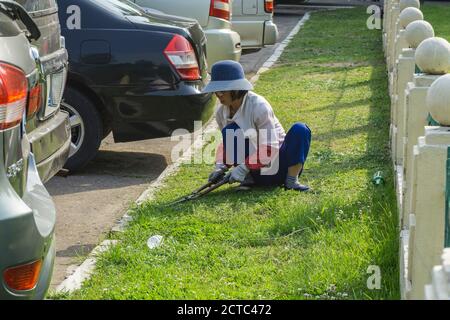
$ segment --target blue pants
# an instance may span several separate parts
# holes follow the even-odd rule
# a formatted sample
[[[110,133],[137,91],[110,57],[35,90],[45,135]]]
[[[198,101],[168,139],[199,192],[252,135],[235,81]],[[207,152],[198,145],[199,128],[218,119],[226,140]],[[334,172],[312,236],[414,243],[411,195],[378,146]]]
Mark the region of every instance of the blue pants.
[[[306,124],[298,122],[293,125],[287,133],[284,141],[279,151],[279,168],[276,174],[272,175],[262,175],[260,170],[251,171],[251,174],[257,185],[280,185],[284,184],[288,172],[288,168],[294,165],[305,163],[309,152],[311,141],[311,131]],[[224,128],[222,131],[224,147],[224,150],[227,150],[226,145],[227,144],[225,132],[226,129],[238,130],[239,128],[234,122]],[[234,140],[234,152],[233,165],[239,165],[236,156],[238,154],[237,147],[237,139]],[[246,140],[245,147],[245,157],[249,156],[248,142]]]

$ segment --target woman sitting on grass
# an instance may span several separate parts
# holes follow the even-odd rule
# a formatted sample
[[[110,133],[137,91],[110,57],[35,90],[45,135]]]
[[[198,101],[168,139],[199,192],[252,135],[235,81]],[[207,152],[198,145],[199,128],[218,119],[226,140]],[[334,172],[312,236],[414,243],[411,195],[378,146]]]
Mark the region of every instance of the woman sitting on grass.
[[[251,83],[245,79],[243,68],[238,62],[225,60],[218,62],[212,66],[212,81],[204,88],[203,93],[214,92],[222,104],[216,112],[216,120],[222,132],[222,142],[219,146],[217,153],[215,169],[209,176],[209,181],[217,181],[223,177],[229,168],[234,167],[230,177],[230,183],[240,182],[242,188],[247,188],[252,185],[284,185],[287,190],[305,191],[310,190],[308,186],[300,184],[298,179],[301,174],[309,151],[311,140],[311,130],[304,124],[299,122],[294,124],[286,134],[283,128],[266,99],[251,91],[253,87]]]

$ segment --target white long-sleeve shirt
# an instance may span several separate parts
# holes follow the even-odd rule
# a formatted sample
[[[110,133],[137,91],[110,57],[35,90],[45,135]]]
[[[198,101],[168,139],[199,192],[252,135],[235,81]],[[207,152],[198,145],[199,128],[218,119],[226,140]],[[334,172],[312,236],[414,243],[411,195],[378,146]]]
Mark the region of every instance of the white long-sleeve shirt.
[[[235,122],[243,132],[244,136],[250,139],[251,145],[258,147],[253,148],[259,150],[263,147],[269,147],[269,154],[271,149],[278,150],[283,142],[286,134],[284,129],[275,115],[269,102],[263,97],[253,92],[249,91],[244,98],[241,106],[231,119],[229,106],[221,105],[216,112],[216,120],[220,129],[221,130],[231,123]],[[223,155],[223,151],[221,146],[218,151],[218,161]],[[261,165],[251,167],[254,169],[260,168]],[[257,156],[253,153],[249,158]],[[250,162],[246,160],[247,165]],[[255,162],[250,161],[251,164]]]

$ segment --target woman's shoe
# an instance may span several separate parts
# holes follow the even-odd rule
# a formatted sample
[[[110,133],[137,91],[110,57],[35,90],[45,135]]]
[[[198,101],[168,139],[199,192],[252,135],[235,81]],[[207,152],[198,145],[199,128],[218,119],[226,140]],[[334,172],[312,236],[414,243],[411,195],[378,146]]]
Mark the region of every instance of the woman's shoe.
[[[302,192],[307,191],[310,189],[309,186],[303,185],[299,183],[298,176],[287,176],[284,186],[285,186],[285,190],[293,190]]]
[[[239,186],[236,187],[236,191],[247,191],[251,189],[254,185],[255,183],[250,173],[245,177],[244,181],[241,182]]]
[[[293,186],[295,187],[289,188],[285,186],[285,190],[287,191],[288,190],[293,190],[301,192],[305,192],[310,190],[310,187],[305,185],[297,184],[298,185]]]

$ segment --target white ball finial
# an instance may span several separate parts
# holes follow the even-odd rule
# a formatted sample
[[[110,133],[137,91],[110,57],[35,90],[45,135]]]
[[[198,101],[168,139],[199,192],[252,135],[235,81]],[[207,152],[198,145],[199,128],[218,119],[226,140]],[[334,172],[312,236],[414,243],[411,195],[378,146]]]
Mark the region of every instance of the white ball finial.
[[[399,6],[400,12],[406,8],[409,7],[414,7],[419,9],[420,7],[420,1],[418,0],[400,0]]]
[[[407,27],[411,22],[418,20],[423,20],[424,17],[422,12],[418,9],[413,7],[409,7],[407,8],[406,8],[400,13],[399,18],[399,23],[401,28],[403,29]]]
[[[427,96],[427,106],[432,118],[438,122],[443,126],[450,126],[450,73],[439,78],[433,82],[428,91]]]
[[[417,48],[421,42],[429,38],[435,37],[434,30],[431,24],[426,21],[422,20],[412,21],[406,28],[405,31],[405,37],[411,48]]]
[[[417,48],[415,54],[415,61],[418,66],[424,73],[438,75],[446,74],[450,69],[450,45],[447,40],[437,37],[425,39]]]

